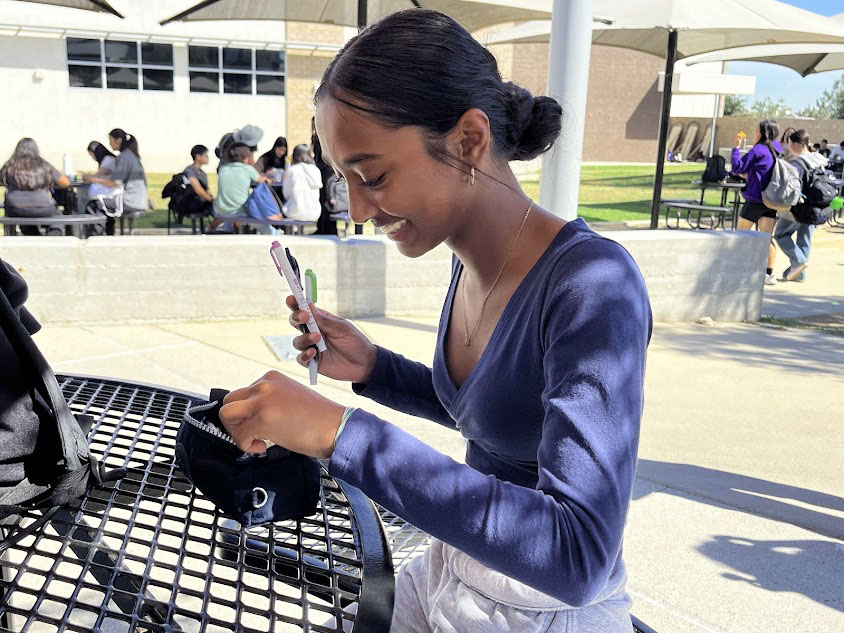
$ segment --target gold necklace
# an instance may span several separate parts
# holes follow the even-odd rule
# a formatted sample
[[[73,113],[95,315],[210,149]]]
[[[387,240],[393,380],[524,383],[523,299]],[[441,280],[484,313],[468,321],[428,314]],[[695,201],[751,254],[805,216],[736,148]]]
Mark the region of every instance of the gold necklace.
[[[479,315],[474,327],[470,334],[468,324],[468,314],[466,296],[466,279],[464,274],[462,289],[463,308],[464,312],[463,316],[465,333],[464,345],[469,346],[479,327],[481,322],[487,301],[502,275],[504,271],[519,237],[524,227],[532,208],[532,200],[531,200],[522,221],[518,231],[513,241],[502,265],[493,283],[487,292],[482,303]]]

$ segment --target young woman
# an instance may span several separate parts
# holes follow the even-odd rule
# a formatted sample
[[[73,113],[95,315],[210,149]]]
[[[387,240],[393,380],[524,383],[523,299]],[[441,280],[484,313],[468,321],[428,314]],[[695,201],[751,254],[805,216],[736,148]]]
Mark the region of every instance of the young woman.
[[[267,152],[261,155],[256,162],[256,168],[275,183],[281,183],[284,177],[284,173],[287,168],[287,164],[288,144],[286,138],[280,136],[275,141],[272,148]]]
[[[18,142],[12,155],[0,170],[0,185],[6,186],[5,205],[5,212],[8,217],[48,217],[59,213],[51,191],[53,187],[65,188],[69,186],[69,179],[41,157],[36,142],[30,138],[23,138]],[[40,235],[40,228],[36,226],[20,226],[22,235]]]
[[[779,153],[774,144],[779,133],[776,121],[766,119],[760,122],[755,132],[755,145],[741,158],[739,149],[742,139],[738,134],[736,138],[736,144],[732,152],[732,173],[744,176],[747,181],[746,189],[742,193],[745,202],[740,213],[738,228],[742,230],[752,229],[755,225],[757,230],[772,234],[777,213],[762,203],[762,192],[769,184],[776,157]],[[776,251],[772,239],[769,249],[765,280],[766,285],[776,284],[776,278],[773,272]]]
[[[261,451],[267,438],[300,453],[327,459],[329,471],[435,537],[427,552],[403,568],[397,580],[392,632],[442,631],[631,631],[621,540],[633,483],[642,408],[645,356],[651,330],[650,303],[638,268],[623,247],[592,232],[581,220],[566,222],[538,206],[523,192],[507,161],[532,159],[549,149],[562,128],[560,104],[501,80],[494,57],[451,18],[433,11],[417,9],[393,14],[353,38],[328,67],[316,95],[316,123],[325,159],[348,183],[351,217],[357,223],[374,222],[406,257],[419,257],[444,242],[454,253],[451,282],[442,314],[432,369],[374,345],[349,322],[313,307],[328,349],[320,358],[320,373],[352,383],[355,391],[400,411],[426,418],[461,433],[468,440],[465,464],[458,463],[366,411],[342,406],[275,371],[227,396],[220,416],[242,450]],[[317,334],[296,338],[300,363],[308,363]],[[303,312],[292,311],[291,324],[303,323]]]
[[[112,187],[123,187],[123,212],[144,212],[148,210],[148,197],[146,177],[140,158],[137,138],[116,127],[109,134],[109,142],[112,149],[119,152],[114,169],[109,177],[88,176],[85,181]],[[106,232],[109,236],[114,234],[115,226],[114,217],[108,217],[106,225]],[[106,201],[107,207],[113,210],[116,206],[114,199],[109,197]]]
[[[112,197],[117,189],[105,185],[94,182],[85,176],[91,176],[104,179],[108,179],[116,166],[116,159],[115,155],[106,149],[105,146],[97,141],[91,141],[87,148],[88,153],[98,164],[98,169],[96,173],[89,175],[83,173],[83,180],[92,183],[88,189],[88,198],[93,199],[100,195],[107,197]]]
[[[316,221],[320,216],[321,209],[320,202],[320,190],[322,186],[322,178],[319,170],[315,165],[309,146],[301,143],[294,148],[291,164],[284,178],[283,193],[285,201],[285,217],[298,220]]]
[[[781,217],[777,220],[774,232],[774,239],[782,251],[789,258],[790,264],[780,277],[784,281],[805,282],[814,225],[805,224]],[[809,152],[810,141],[807,132],[803,130],[799,130],[792,133],[789,137],[791,158],[790,163],[797,169],[802,181],[811,169],[827,167],[828,160],[819,152]]]

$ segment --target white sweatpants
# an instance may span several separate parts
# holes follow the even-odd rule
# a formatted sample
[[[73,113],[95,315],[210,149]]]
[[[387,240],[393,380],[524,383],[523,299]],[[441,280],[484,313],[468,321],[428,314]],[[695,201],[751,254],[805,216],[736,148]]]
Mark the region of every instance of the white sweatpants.
[[[605,588],[592,604],[581,608],[572,607],[483,565],[462,552],[434,538],[427,551],[401,568],[396,581],[396,591],[391,633],[465,633],[475,631],[487,633],[631,633],[630,600],[625,591],[626,574],[622,563],[608,581]]]

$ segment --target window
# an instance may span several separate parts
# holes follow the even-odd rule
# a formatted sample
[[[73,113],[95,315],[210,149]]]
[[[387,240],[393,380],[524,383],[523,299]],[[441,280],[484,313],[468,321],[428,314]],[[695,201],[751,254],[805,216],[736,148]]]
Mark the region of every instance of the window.
[[[67,38],[67,47],[69,83],[71,87],[100,88],[160,91],[173,91],[173,52],[172,45],[167,44],[76,38]]]
[[[199,46],[188,46],[190,92],[280,96],[285,95],[285,57],[283,51],[257,50],[242,48],[234,48]]]

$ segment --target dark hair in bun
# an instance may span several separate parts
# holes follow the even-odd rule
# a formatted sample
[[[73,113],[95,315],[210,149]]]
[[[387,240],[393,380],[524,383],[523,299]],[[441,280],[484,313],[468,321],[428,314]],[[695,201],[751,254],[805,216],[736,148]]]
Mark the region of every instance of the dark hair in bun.
[[[808,134],[805,129],[801,129],[792,132],[788,138],[789,142],[804,145],[802,146],[808,147],[810,144],[810,140]]]
[[[424,9],[410,9],[391,14],[369,27],[347,43],[327,68],[315,96],[315,102],[327,95],[349,106],[372,115],[383,124],[394,127],[415,126],[423,130],[429,140],[429,151],[437,158],[444,159],[447,154],[439,141],[454,127],[460,117],[469,109],[478,108],[489,117],[494,151],[506,160],[528,160],[548,151],[561,130],[562,107],[550,97],[534,97],[526,90],[510,82],[503,83],[494,56],[452,18],[438,12]]]

